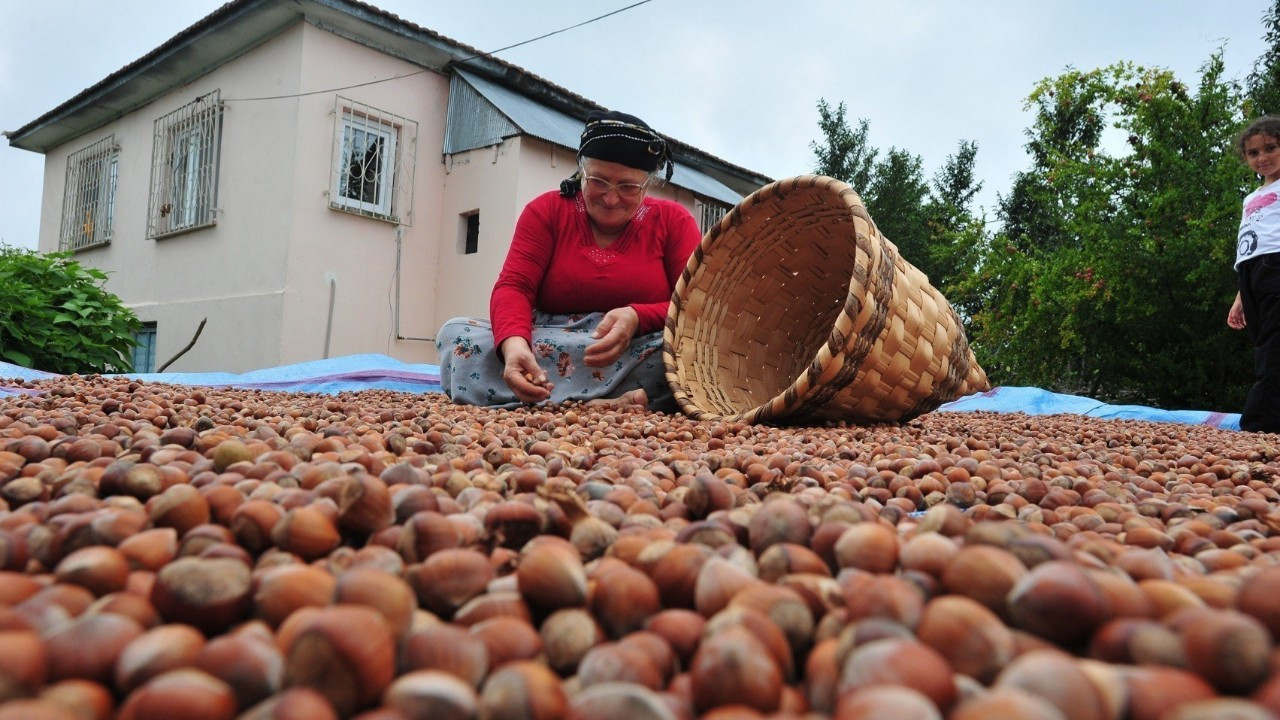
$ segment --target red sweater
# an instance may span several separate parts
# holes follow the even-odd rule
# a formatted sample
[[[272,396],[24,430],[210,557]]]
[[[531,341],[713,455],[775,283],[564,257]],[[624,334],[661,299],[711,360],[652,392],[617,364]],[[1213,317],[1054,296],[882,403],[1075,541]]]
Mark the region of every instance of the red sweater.
[[[621,236],[606,249],[596,247],[581,194],[566,199],[553,190],[530,201],[519,218],[508,254],[491,296],[490,316],[496,348],[508,337],[519,336],[531,341],[533,308],[552,314],[604,312],[627,305],[635,309],[639,317],[638,335],[654,332],[662,328],[674,288],[701,236],[695,220],[680,203],[647,197]]]

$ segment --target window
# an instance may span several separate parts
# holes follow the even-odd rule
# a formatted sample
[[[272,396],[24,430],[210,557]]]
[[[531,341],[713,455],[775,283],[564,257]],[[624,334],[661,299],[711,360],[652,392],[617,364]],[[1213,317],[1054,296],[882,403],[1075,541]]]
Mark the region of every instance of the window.
[[[698,203],[700,206],[699,226],[702,233],[705,234],[721,220],[728,211],[728,206],[709,201],[702,201]]]
[[[118,166],[118,147],[111,135],[68,156],[60,233],[60,250],[77,250],[109,243],[112,237]]]
[[[156,120],[154,137],[148,220],[148,236],[154,238],[215,224],[216,192],[220,146],[222,108],[219,92],[216,90]]]
[[[479,210],[461,215],[460,219],[459,254],[475,254],[478,250],[479,226]]]
[[[134,334],[137,345],[133,348],[132,357],[132,365],[134,373],[155,373],[156,356],[157,322],[147,322]]]
[[[414,149],[416,145],[417,122],[340,97],[334,114],[338,119],[334,142],[332,181],[330,191],[330,208],[410,225]]]

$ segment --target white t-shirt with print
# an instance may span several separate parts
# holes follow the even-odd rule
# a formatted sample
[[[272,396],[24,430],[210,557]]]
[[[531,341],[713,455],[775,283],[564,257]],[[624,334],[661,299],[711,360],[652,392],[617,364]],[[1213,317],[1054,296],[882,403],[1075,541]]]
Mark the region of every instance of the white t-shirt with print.
[[[1280,252],[1280,180],[1258,188],[1244,199],[1234,267],[1256,256]]]

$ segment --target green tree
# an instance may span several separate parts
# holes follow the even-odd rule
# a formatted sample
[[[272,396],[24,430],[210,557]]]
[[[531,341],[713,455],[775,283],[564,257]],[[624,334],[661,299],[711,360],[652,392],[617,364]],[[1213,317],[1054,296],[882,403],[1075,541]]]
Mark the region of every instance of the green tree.
[[[976,181],[974,169],[978,145],[972,141],[961,141],[955,154],[947,157],[942,168],[932,178],[929,198],[923,208],[929,244],[926,255],[918,266],[930,277],[932,284],[944,292],[964,319],[972,312],[950,296],[959,277],[971,272],[977,265],[977,250],[985,240],[986,228],[985,218],[974,217],[972,206],[976,195],[982,189],[982,182]]]
[[[892,146],[882,160],[876,163],[870,184],[863,198],[870,214],[882,234],[896,245],[902,257],[928,274],[929,256],[929,231],[924,210],[930,188],[924,178],[921,157]]]
[[[1004,229],[980,248],[972,277],[960,283],[961,295],[973,311],[970,336],[986,369],[1001,383],[1037,385],[1122,402],[1144,402],[1166,407],[1232,406],[1242,399],[1251,367],[1245,339],[1225,326],[1225,314],[1235,290],[1231,266],[1240,198],[1249,181],[1248,171],[1230,150],[1234,135],[1243,119],[1241,88],[1224,80],[1220,52],[1203,66],[1198,89],[1193,93],[1167,71],[1122,63],[1087,72],[1073,70],[1039,83],[1027,100],[1035,118],[1028,134],[1032,168],[1019,176],[999,207]]]
[[[67,253],[41,254],[0,245],[0,359],[23,366],[64,374],[131,370],[131,349],[137,344],[134,335],[141,325],[136,316],[103,286],[108,277],[99,270],[82,266]]]
[[[823,98],[818,101],[819,126],[824,138],[824,143],[811,142],[810,147],[818,158],[815,173],[838,179],[850,185],[859,194],[865,193],[871,185],[878,151],[867,144],[868,121],[861,118],[857,129],[851,128],[847,122],[845,104],[841,103],[833,110]]]
[[[1261,57],[1256,60],[1253,69],[1246,82],[1247,93],[1251,106],[1248,115],[1255,116],[1266,114],[1276,115],[1280,113],[1280,0],[1276,0],[1264,16],[1263,23],[1265,28],[1264,39],[1268,43],[1268,48]]]
[[[982,185],[974,180],[975,143],[962,141],[955,155],[949,156],[931,184],[926,181],[921,157],[893,146],[883,155],[868,142],[869,121],[860,118],[857,128],[849,126],[844,103],[833,108],[823,99],[818,102],[819,124],[823,139],[809,144],[818,159],[814,172],[844,181],[857,191],[882,234],[895,244],[904,258],[927,275],[934,286],[942,289],[957,273],[966,272],[974,266],[974,248],[985,231],[985,221],[974,222],[970,205]]]

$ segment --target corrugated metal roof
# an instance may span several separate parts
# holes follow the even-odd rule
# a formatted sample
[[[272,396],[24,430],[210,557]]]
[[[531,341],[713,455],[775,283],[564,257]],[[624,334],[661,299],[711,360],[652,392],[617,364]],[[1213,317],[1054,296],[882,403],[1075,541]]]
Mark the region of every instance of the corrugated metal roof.
[[[451,153],[492,145],[516,133],[522,133],[576,151],[584,121],[536,102],[523,95],[461,68],[455,67],[451,88],[449,113],[444,152]],[[731,205],[737,204],[743,196],[712,177],[686,164],[676,161],[671,182],[696,194]]]

